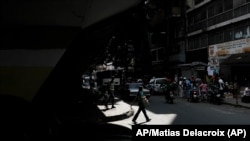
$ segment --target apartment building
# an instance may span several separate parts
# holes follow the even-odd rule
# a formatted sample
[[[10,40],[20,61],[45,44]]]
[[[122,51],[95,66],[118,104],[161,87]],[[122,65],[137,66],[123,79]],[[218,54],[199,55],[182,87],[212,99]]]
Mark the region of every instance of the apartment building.
[[[170,75],[175,74],[176,64],[181,63],[185,63],[185,24],[185,13],[184,9],[185,5],[185,1],[181,0],[171,0],[167,1],[163,0],[148,0],[149,4],[148,4],[151,8],[149,11],[149,18],[151,18],[151,27],[148,33],[148,37],[152,61],[152,71],[153,75],[158,76],[163,76],[167,74],[165,73],[170,73]]]
[[[237,81],[242,85],[246,83],[247,80],[249,84],[250,74],[250,15],[250,0],[188,0],[187,3],[188,7],[186,11],[186,19],[187,31],[186,36],[187,40],[186,45],[186,61],[187,63],[198,61],[207,64],[207,70],[208,75],[218,74],[223,76],[227,81]]]
[[[158,24],[149,34],[150,47],[151,48],[153,72],[163,73],[168,72],[181,76],[192,77],[190,76],[203,77],[207,75],[211,76],[215,74],[223,75],[226,81],[241,81],[239,80],[249,81],[250,77],[250,73],[244,73],[244,75],[240,72],[250,72],[250,61],[249,57],[250,41],[250,0],[188,0],[184,1],[168,1],[167,6],[163,7],[164,3],[158,8],[162,8],[165,10],[165,14],[161,24]],[[239,57],[243,59],[233,59]],[[243,84],[244,82],[238,82]]]

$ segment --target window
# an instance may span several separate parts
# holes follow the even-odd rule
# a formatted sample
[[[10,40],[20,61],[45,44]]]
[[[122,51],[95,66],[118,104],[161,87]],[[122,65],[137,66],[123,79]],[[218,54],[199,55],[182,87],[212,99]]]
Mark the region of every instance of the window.
[[[179,38],[185,36],[185,32],[184,34],[185,30],[184,32],[185,26],[185,24],[183,20],[181,21],[176,23],[176,26],[174,27],[175,29],[175,38]]]
[[[210,17],[214,16],[214,7],[212,6],[208,8],[208,17]]]
[[[181,44],[179,41],[178,43],[174,44],[174,46],[172,50],[172,53],[179,53],[180,52]]]
[[[164,60],[164,49],[162,48],[157,48],[159,49],[155,49],[151,51],[152,57],[152,61],[160,61]]]
[[[216,43],[222,43],[224,41],[223,38],[223,31],[219,32],[215,35]]]
[[[158,50],[158,60],[164,60],[164,49],[162,48]]]
[[[209,45],[215,44],[215,38],[214,33],[210,33],[212,34],[209,34],[208,41]]]
[[[188,50],[192,50],[194,47],[194,39],[190,39],[188,42]]]
[[[194,49],[196,49],[200,48],[200,38],[198,37],[194,39]]]
[[[235,29],[234,35],[234,39],[236,40],[245,38],[249,38],[250,37],[249,33],[250,35],[249,31],[250,33],[250,26],[243,26],[245,27],[240,27]]]
[[[236,0],[232,1],[235,2],[233,4],[235,9],[236,8],[244,4],[245,2],[245,0]]]
[[[232,9],[233,9],[233,0],[224,0],[224,11],[226,11]]]
[[[200,12],[200,20],[205,20],[207,16],[205,15],[207,15],[206,10],[207,9],[203,10]]]
[[[219,14],[223,12],[223,2],[219,1],[221,2],[216,3],[215,10],[215,14]]]
[[[157,61],[157,54],[156,56],[157,52],[158,51],[154,50],[152,52],[151,50],[152,57],[152,61]]]
[[[194,16],[194,23],[198,23],[200,20],[200,13],[198,11]]]
[[[201,37],[201,47],[206,47],[207,45],[207,35],[206,37],[205,35]]]
[[[188,25],[190,26],[194,24],[194,15],[189,15],[188,18]]]
[[[156,84],[162,84],[167,83],[167,80],[165,79],[158,79],[157,81],[156,79]]]
[[[224,31],[224,42],[232,41],[233,39],[233,29],[228,29]]]

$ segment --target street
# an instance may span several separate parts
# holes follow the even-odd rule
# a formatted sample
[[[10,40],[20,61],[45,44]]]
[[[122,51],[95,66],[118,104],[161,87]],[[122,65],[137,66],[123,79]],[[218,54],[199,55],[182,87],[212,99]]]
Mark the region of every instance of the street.
[[[175,99],[174,104],[166,103],[163,96],[154,96],[156,95],[150,97],[150,105],[147,110],[148,115],[152,120],[149,122],[145,122],[146,120],[142,112],[137,119],[137,124],[154,125],[202,125],[206,124],[210,125],[214,124],[227,125],[250,125],[250,119],[249,121],[250,114],[250,110],[248,109],[223,104],[221,105],[217,105],[209,103],[203,102],[195,103],[189,102],[185,99],[181,99],[179,98]],[[111,123],[120,125],[131,128],[133,124],[132,119],[133,116],[126,119],[117,121],[109,122]],[[138,107],[136,104],[132,106],[132,107],[136,113]]]

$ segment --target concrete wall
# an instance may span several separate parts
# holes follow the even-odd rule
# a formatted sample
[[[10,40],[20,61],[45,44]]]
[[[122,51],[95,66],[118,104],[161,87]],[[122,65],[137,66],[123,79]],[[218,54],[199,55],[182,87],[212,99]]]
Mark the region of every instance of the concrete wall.
[[[37,92],[42,84],[54,67],[60,58],[64,54],[65,49],[56,49],[32,50],[23,49],[19,50],[0,50],[0,94],[8,94],[18,96],[30,101]]]

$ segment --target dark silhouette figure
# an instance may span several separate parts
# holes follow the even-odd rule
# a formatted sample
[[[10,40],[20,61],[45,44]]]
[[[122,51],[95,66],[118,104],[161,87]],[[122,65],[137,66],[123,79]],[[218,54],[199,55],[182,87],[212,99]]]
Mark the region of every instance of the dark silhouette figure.
[[[105,104],[106,108],[107,110],[108,108],[108,103],[111,102],[112,108],[115,108],[114,103],[114,96],[115,86],[114,77],[112,77],[110,82],[109,83],[107,87],[108,87],[108,93],[109,95]]]
[[[138,102],[138,104],[139,108],[136,113],[132,120],[135,124],[136,122],[136,121],[141,111],[142,111],[145,117],[147,122],[151,120],[148,116],[146,112],[145,106],[144,105],[142,101],[142,97],[144,97],[145,96],[143,92],[143,87],[141,86],[140,85],[139,90],[136,97],[133,102],[134,103],[136,99]]]

